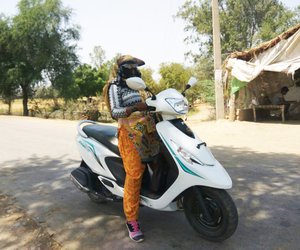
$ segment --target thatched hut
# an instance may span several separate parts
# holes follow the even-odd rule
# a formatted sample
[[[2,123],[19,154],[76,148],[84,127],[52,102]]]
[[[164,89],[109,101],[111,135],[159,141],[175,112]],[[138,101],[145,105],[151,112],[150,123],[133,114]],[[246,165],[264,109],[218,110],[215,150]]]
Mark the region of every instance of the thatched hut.
[[[226,75],[229,76],[225,79],[227,88],[231,90],[231,97],[229,102],[230,112],[230,119],[234,120],[236,114],[240,114],[239,120],[249,120],[253,119],[250,107],[255,103],[263,104],[269,100],[273,96],[280,91],[281,87],[287,86],[291,89],[286,96],[286,99],[292,101],[300,101],[300,23],[275,38],[256,47],[246,51],[233,53],[225,60]],[[300,110],[295,109],[294,112],[299,112],[300,117]]]

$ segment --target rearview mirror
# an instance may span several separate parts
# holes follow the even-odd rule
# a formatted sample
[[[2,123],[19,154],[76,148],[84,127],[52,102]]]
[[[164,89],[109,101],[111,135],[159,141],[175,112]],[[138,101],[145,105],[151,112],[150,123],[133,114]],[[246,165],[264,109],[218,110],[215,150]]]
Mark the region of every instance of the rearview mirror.
[[[137,77],[133,77],[126,79],[126,83],[128,87],[134,90],[140,91],[141,90],[145,90],[151,93],[152,94],[152,98],[150,99],[155,100],[156,100],[156,97],[154,93],[149,89],[148,88],[145,83],[142,79],[143,78]]]
[[[190,77],[190,78],[186,86],[185,87],[184,91],[182,93],[183,96],[185,96],[185,92],[190,88],[194,86],[197,82],[197,79],[194,77]]]
[[[191,77],[188,82],[187,85],[191,85],[189,86],[192,87],[197,83],[197,79],[195,77]]]
[[[134,90],[142,90],[146,89],[146,85],[144,81],[139,77],[131,77],[127,79],[126,78],[126,83],[128,87]]]

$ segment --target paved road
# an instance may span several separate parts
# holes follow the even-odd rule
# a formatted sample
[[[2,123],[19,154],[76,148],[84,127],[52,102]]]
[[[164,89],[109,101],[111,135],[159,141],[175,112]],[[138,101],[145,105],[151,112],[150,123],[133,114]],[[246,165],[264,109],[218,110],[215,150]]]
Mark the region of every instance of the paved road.
[[[121,203],[97,205],[91,202],[86,195],[78,191],[69,180],[69,174],[79,163],[80,159],[75,146],[76,122],[30,118],[0,116],[0,191],[15,197],[18,205],[27,211],[29,215],[37,221],[66,249],[231,249],[299,249],[300,239],[300,124],[229,122],[224,121],[199,123],[191,120],[190,127],[207,142],[215,155],[226,168],[233,179],[234,187],[230,192],[238,208],[240,223],[235,234],[224,243],[211,243],[200,238],[188,224],[182,212],[161,212],[141,207],[140,220],[146,235],[146,241],[141,244],[134,243],[127,237]]]

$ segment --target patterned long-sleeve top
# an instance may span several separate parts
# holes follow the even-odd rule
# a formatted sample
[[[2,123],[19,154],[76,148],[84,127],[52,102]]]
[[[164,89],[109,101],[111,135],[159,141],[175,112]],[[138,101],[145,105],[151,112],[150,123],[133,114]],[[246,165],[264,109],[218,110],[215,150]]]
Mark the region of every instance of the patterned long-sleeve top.
[[[109,90],[109,97],[111,112],[112,117],[115,119],[127,117],[126,108],[127,107],[132,106],[142,101],[141,95],[140,95],[139,91],[134,90],[129,88],[126,86],[122,86],[118,83],[116,79],[114,79],[111,84]]]

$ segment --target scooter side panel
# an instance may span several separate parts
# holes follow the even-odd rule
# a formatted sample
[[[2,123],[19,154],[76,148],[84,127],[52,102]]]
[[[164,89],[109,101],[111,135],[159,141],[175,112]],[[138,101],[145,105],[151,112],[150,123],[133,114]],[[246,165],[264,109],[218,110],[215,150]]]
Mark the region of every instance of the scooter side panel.
[[[111,179],[115,180],[114,176],[111,173],[107,167],[105,161],[105,157],[110,156],[112,156],[119,157],[109,150],[104,146],[101,143],[97,142],[91,138],[84,138],[79,135],[78,135],[76,139],[77,146],[79,150],[81,157],[92,170],[93,172],[107,177]]]
[[[168,121],[163,121],[157,124],[157,129],[158,133],[172,155],[180,171],[180,175],[185,176],[192,177],[190,176],[197,177],[198,183],[197,185],[201,185],[206,186],[223,189],[228,189],[232,187],[232,182],[230,177],[226,171],[223,167],[214,157],[208,148],[204,145],[198,146],[199,144],[203,143],[198,137],[194,138],[190,137],[186,135],[174,126]],[[190,163],[178,153],[178,145],[183,149],[190,154],[197,160],[202,164],[199,164],[194,162]]]
[[[168,150],[178,168],[178,176],[175,181],[161,197],[157,199],[153,199],[141,196],[141,203],[146,206],[150,207],[154,209],[170,211],[170,210],[175,209],[171,205],[176,197],[189,188],[193,186],[207,186],[224,189],[230,188],[232,184],[230,177],[221,165],[212,155],[210,151],[203,155],[203,149],[199,150],[196,146],[203,142],[198,137],[192,138],[183,133],[166,120],[157,124],[157,131]],[[211,157],[209,160],[215,164],[211,166],[193,166],[192,164],[188,164],[176,151],[176,147],[172,144],[171,140],[176,140],[177,144],[183,145],[188,148],[190,144],[200,151],[193,154],[198,153],[197,157],[203,156],[203,158],[207,160],[205,157]]]

